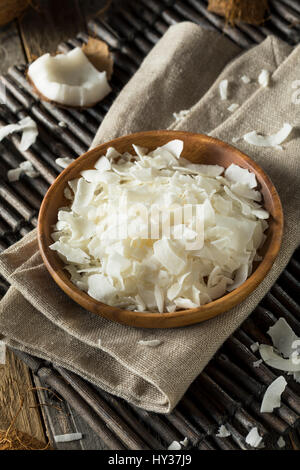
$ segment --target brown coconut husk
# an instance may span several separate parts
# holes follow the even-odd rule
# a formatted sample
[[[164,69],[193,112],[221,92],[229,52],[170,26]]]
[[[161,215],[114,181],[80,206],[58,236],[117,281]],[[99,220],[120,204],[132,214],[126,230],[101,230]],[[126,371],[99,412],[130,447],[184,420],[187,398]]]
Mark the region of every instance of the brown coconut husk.
[[[113,58],[111,53],[110,53],[108,45],[104,42],[95,38],[89,37],[88,43],[87,43],[82,46],[82,50],[89,60],[94,66],[97,70],[101,72],[106,71],[108,80],[111,78],[113,71]],[[48,102],[60,108],[67,109],[74,109],[83,110],[95,106],[97,102],[93,103],[87,107],[83,106],[82,107],[76,106],[64,105],[55,101],[51,100],[46,97],[41,93],[26,72],[26,77],[33,89],[40,99],[40,100]],[[61,55],[61,52],[56,53]]]
[[[0,26],[4,25],[8,23],[14,19],[19,17],[28,7],[33,2],[30,0],[1,0],[0,5]]]
[[[209,0],[208,11],[210,11],[226,18],[226,22],[233,25],[241,21],[246,23],[253,24],[261,24],[265,19],[265,15],[268,8],[268,0]]]

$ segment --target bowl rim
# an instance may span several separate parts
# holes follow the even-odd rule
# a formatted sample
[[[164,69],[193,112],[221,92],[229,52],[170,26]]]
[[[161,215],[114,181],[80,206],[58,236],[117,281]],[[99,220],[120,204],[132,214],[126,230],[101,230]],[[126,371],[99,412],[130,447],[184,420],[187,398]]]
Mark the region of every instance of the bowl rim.
[[[271,180],[258,164],[247,155],[228,143],[204,134],[172,130],[156,130],[139,132],[119,137],[101,144],[89,150],[80,156],[59,174],[48,190],[41,204],[38,220],[38,240],[39,250],[45,265],[53,279],[64,292],[82,307],[91,312],[116,322],[135,327],[152,328],[171,328],[191,325],[214,317],[229,310],[243,301],[262,281],[271,268],[278,254],[282,242],[284,221],[282,206],[279,196]],[[274,240],[274,230],[267,252],[257,267],[243,284],[234,290],[211,302],[195,308],[162,313],[154,312],[142,312],[127,310],[111,306],[94,299],[71,282],[66,271],[62,266],[62,262],[57,253],[49,249],[43,223],[44,217],[53,194],[62,180],[68,181],[75,178],[66,178],[82,160],[93,155],[100,157],[108,147],[113,146],[122,140],[130,138],[134,144],[134,139],[143,135],[148,137],[155,136],[164,136],[173,138],[187,137],[199,138],[206,143],[210,142],[234,152],[258,173],[265,182],[271,194],[273,203],[276,209],[277,232]],[[223,307],[226,302],[226,308]]]

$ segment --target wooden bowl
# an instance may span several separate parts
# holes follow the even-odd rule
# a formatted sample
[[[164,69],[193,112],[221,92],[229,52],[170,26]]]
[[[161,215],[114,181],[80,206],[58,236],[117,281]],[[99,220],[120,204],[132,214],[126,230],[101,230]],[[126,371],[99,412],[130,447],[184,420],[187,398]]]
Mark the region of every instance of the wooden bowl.
[[[137,133],[118,138],[97,147],[87,152],[66,168],[58,177],[49,189],[41,206],[38,223],[38,237],[40,252],[47,268],[53,278],[66,294],[83,307],[89,311],[117,322],[136,327],[155,328],[161,328],[180,327],[204,321],[227,311],[244,300],[259,284],[263,280],[270,269],[279,251],[281,243],[283,230],[283,214],[280,199],[271,181],[261,168],[247,156],[235,148],[219,140],[204,135],[178,131],[167,131],[163,130]],[[70,281],[68,272],[64,269],[64,264],[55,251],[48,248],[54,242],[51,238],[52,226],[56,223],[58,210],[62,206],[69,205],[69,201],[64,198],[64,190],[68,181],[78,177],[82,170],[91,169],[98,158],[106,152],[107,148],[113,146],[121,153],[128,151],[133,152],[132,144],[146,147],[151,150],[166,143],[173,139],[180,139],[184,141],[184,147],[182,156],[193,162],[220,165],[225,168],[234,163],[255,173],[263,199],[264,206],[270,214],[268,231],[266,232],[267,238],[262,249],[259,253],[263,258],[259,264],[253,268],[253,273],[240,287],[218,299],[200,307],[168,313],[135,312],[125,310],[107,305],[92,298],[86,293],[80,290]]]

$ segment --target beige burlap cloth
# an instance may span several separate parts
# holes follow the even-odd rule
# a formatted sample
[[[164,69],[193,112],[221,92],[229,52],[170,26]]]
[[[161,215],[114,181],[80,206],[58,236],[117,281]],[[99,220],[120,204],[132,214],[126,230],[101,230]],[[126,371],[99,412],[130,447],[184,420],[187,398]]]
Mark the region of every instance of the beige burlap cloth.
[[[51,279],[39,255],[35,231],[0,255],[0,270],[12,286],[1,302],[0,332],[9,345],[52,361],[73,371],[106,390],[146,409],[165,413],[171,411],[191,383],[225,340],[245,319],[270,288],[288,262],[299,241],[299,197],[300,137],[298,125],[299,106],[293,97],[293,81],[298,79],[300,70],[300,47],[293,49],[271,36],[261,44],[241,55],[238,47],[218,33],[204,31],[192,23],[182,23],[171,28],[149,54],[138,71],[120,94],[105,118],[95,138],[93,145],[127,133],[143,130],[170,128],[209,133],[228,142],[252,130],[267,134],[277,132],[286,121],[296,126],[282,150],[250,146],[241,139],[236,145],[256,160],[271,177],[281,197],[285,215],[285,231],[282,249],[271,271],[258,288],[238,307],[212,320],[190,327],[168,330],[144,330],[119,325],[85,311],[66,296]],[[271,72],[270,86],[265,88],[258,87],[257,78],[263,67]],[[228,100],[221,102],[218,89],[219,80],[226,77],[229,81]],[[160,339],[162,344],[154,349],[137,344],[140,339]],[[182,110],[190,110],[185,118],[175,124],[173,114]],[[227,109],[232,102],[240,104],[239,109],[231,114]],[[245,85],[241,79],[242,74],[249,76],[252,82]]]

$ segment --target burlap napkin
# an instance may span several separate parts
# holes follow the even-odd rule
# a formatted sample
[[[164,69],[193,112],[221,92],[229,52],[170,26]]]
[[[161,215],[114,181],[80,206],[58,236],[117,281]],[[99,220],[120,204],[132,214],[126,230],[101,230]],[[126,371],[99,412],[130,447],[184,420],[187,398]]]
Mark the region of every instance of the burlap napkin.
[[[285,216],[285,230],[283,246],[272,270],[258,288],[238,307],[212,320],[190,327],[168,330],[144,330],[119,325],[85,311],[66,296],[51,279],[43,264],[38,251],[35,231],[0,255],[0,270],[12,286],[1,302],[0,331],[9,345],[50,360],[75,372],[106,390],[146,409],[165,413],[171,410],[227,337],[240,325],[266,293],[285,266],[299,242],[299,166],[300,142],[297,118],[298,105],[294,103],[292,82],[297,79],[297,72],[300,67],[300,47],[294,49],[271,37],[241,56],[237,46],[218,33],[205,31],[190,23],[182,23],[170,28],[144,61],[139,70],[120,94],[104,120],[95,138],[93,145],[127,133],[148,129],[172,128],[209,133],[231,143],[233,137],[239,137],[253,129],[268,134],[278,131],[284,122],[289,122],[296,127],[282,150],[250,146],[241,139],[236,145],[257,161],[268,173],[277,187],[283,204]],[[259,88],[257,77],[262,68],[266,68],[272,73],[270,87]],[[229,81],[229,94],[227,102],[219,100],[218,83],[225,76]],[[140,339],[160,339],[162,344],[154,349],[137,344]],[[174,121],[173,113],[184,109],[189,111],[186,117],[178,122]],[[240,103],[240,108],[232,114],[227,109],[231,103]],[[250,76],[252,82],[246,85],[241,80],[242,75]]]

